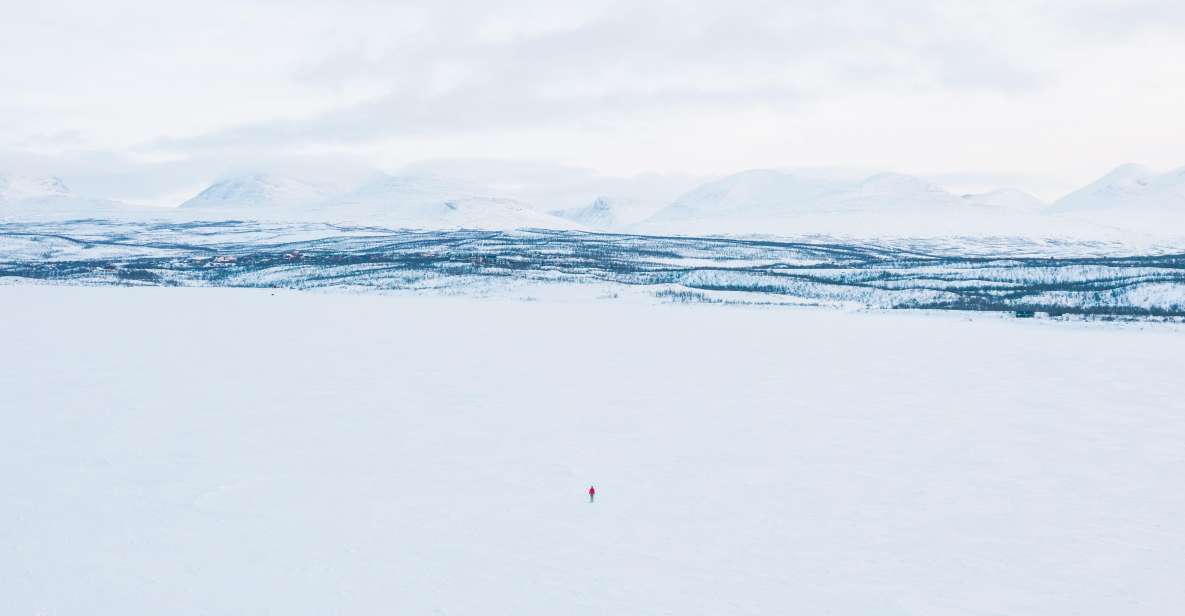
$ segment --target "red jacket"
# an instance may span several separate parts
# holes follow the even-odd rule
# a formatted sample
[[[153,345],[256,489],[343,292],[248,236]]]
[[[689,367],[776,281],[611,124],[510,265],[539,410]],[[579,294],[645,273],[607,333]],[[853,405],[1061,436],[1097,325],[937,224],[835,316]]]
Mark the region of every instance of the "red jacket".
[[[589,490],[588,491],[589,495],[591,496],[595,495],[595,491],[596,492],[594,487],[590,486]]]

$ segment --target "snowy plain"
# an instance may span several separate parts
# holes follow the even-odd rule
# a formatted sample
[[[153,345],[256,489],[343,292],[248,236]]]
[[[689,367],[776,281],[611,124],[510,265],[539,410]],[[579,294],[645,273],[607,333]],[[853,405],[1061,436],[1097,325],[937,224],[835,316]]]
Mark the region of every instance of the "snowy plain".
[[[342,225],[241,222],[136,222],[90,219],[52,222],[0,224],[0,281],[40,281],[61,284],[136,286],[215,286],[304,289],[331,287],[381,293],[522,297],[524,293],[549,295],[579,293],[644,296],[672,301],[779,303],[886,308],[1016,312],[1120,318],[1185,318],[1185,253],[1171,245],[1134,250],[1126,243],[960,237],[928,240],[845,240],[824,235],[785,240],[607,234],[542,229],[425,231]]]
[[[73,287],[0,285],[0,405],[5,428],[0,433],[0,533],[3,612],[11,614],[858,614],[1165,615],[1185,606],[1185,380],[1181,376],[1185,332],[1179,324],[1049,322],[947,313],[858,312],[582,299],[535,302],[242,289]],[[598,487],[597,503],[587,503],[587,485]]]

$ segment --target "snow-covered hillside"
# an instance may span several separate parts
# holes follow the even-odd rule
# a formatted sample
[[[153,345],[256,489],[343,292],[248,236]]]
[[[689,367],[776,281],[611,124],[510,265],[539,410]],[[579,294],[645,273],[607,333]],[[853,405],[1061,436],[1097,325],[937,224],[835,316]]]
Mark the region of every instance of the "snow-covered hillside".
[[[529,227],[663,233],[799,235],[816,233],[871,237],[889,236],[1012,235],[1027,237],[1096,237],[1113,240],[1123,233],[1112,226],[1066,217],[1046,216],[1043,204],[1031,195],[1010,189],[960,197],[924,180],[900,174],[879,173],[857,181],[772,170],[753,170],[703,184],[662,206],[661,195],[680,184],[678,177],[642,176],[614,181],[583,176],[569,169],[525,169],[509,163],[493,168],[479,163],[459,163],[435,165],[459,176],[429,173],[433,166],[398,175],[380,174],[350,189],[338,192],[316,183],[274,174],[245,175],[219,181],[182,206],[199,218],[230,217],[276,221],[323,221],[434,229],[461,227],[503,229]],[[597,188],[611,189],[572,207],[555,208]],[[558,173],[556,184],[549,186],[545,178],[548,172]],[[535,195],[535,200],[522,200],[523,195]]]
[[[961,201],[951,193],[934,184],[912,176],[894,173],[881,173],[867,178],[851,186],[844,186],[833,194],[828,195],[822,200],[824,209],[867,211],[913,211],[936,215],[942,215],[962,205]]]
[[[1141,165],[1125,164],[1085,187],[1068,195],[1054,203],[1051,210],[1061,216],[1124,228],[1130,228],[1152,233],[1172,233],[1185,238],[1185,167],[1167,172],[1157,173]]]
[[[556,213],[575,222],[587,220],[591,229],[618,230],[648,218],[702,181],[695,177],[676,174],[645,173],[626,177],[612,177],[599,175],[586,170],[561,165],[473,159],[426,161],[408,166],[401,174],[416,176],[444,177],[473,186],[482,186],[486,192],[536,205],[540,210]]]
[[[331,199],[319,213],[335,219],[431,229],[446,228],[477,228],[508,229],[530,227],[565,229],[577,228],[573,223],[537,210],[532,205],[454,180],[429,176],[379,175],[350,192]]]
[[[322,201],[332,193],[329,188],[295,178],[279,175],[261,173],[225,178],[213,184],[191,199],[181,204],[181,208],[216,208],[239,209],[249,211],[253,209],[283,207],[298,208]]]
[[[884,212],[901,213],[914,212],[940,215],[957,210],[964,203],[959,198],[937,186],[917,178],[900,174],[884,173],[853,182],[807,176],[774,170],[752,170],[708,183],[685,195],[652,218],[652,222],[719,220],[723,222],[746,220],[756,223],[776,222],[787,217],[807,215],[864,213],[874,215]]]
[[[983,193],[963,195],[962,199],[967,203],[978,206],[1033,213],[1041,211],[1049,205],[1040,199],[1026,192],[1016,189],[1006,188]]]
[[[39,283],[96,285],[233,286],[306,289],[339,287],[361,292],[466,295],[512,295],[543,280],[560,293],[639,294],[657,300],[819,305],[892,309],[932,309],[1148,317],[1185,316],[1185,259],[1174,246],[1134,253],[1130,243],[1030,241],[1013,238],[874,241],[844,241],[815,236],[794,241],[665,237],[542,230],[493,232],[488,229],[392,231],[373,226],[301,223],[159,221],[120,223],[104,219],[67,222],[0,224],[0,277]]]
[[[0,577],[5,614],[132,615],[512,614],[526,616],[633,614],[813,614],[1165,616],[1185,605],[1185,490],[1185,382],[1179,374],[1183,332],[1167,324],[1124,327],[913,314],[634,304],[621,300],[518,302],[383,297],[252,289],[78,288],[0,285],[0,400],[5,425],[0,432]]]
[[[1105,229],[1044,216],[1039,201],[1017,190],[1003,190],[981,195],[957,196],[925,180],[901,174],[884,173],[853,181],[814,177],[775,170],[754,170],[710,182],[686,194],[639,226],[635,230],[692,233],[729,233],[783,235],[802,235],[816,233],[869,237],[887,236],[1002,235],[1042,237],[1107,235]]]
[[[592,229],[604,230],[616,228],[620,223],[612,203],[608,198],[599,197],[590,204],[586,206],[578,208],[551,211],[550,214],[573,222],[579,225]]]
[[[477,228],[499,229],[532,228],[573,229],[649,234],[801,236],[818,235],[852,238],[902,238],[1009,237],[1033,239],[1124,241],[1139,245],[1185,242],[1185,168],[1159,174],[1137,165],[1126,165],[1050,206],[1028,193],[1008,187],[984,193],[957,195],[925,179],[894,173],[880,173],[857,179],[824,170],[808,171],[751,170],[701,184],[676,195],[689,178],[651,174],[625,178],[604,178],[562,167],[462,162],[411,167],[403,174],[377,174],[360,183],[357,179],[331,184],[288,175],[261,173],[233,176],[216,182],[171,212],[155,208],[130,208],[117,202],[75,196],[56,178],[0,177],[0,214],[10,220],[103,217],[141,219],[155,217],[173,220],[254,220],[272,222],[323,222],[424,229]],[[429,172],[453,170],[457,176]]]
[[[751,170],[706,183],[675,200],[671,205],[655,214],[649,221],[656,223],[701,221],[715,219],[724,222],[743,220],[758,220],[790,213],[813,210],[822,199],[840,190],[844,185],[837,181],[807,178],[794,174],[772,170]]]
[[[18,175],[0,175],[0,203],[13,203],[21,201],[66,198],[72,196],[71,192],[62,180],[56,177],[41,177]]]
[[[456,180],[426,175],[375,175],[360,185],[344,191],[290,177],[267,174],[252,174],[217,182],[181,207],[192,216],[203,219],[222,216],[274,221],[300,221],[339,222],[383,226],[431,229],[466,228],[512,229],[525,227],[576,228],[573,223],[539,211],[530,205],[479,186]]]
[[[616,230],[622,228],[640,206],[638,202],[628,198],[610,197],[597,197],[591,204],[583,207],[550,211],[552,215],[571,221],[585,228],[597,230]]]
[[[145,208],[135,208],[113,200],[92,198],[74,194],[62,179],[52,176],[35,176],[11,174],[0,174],[0,219],[13,217],[26,220],[83,218],[95,216],[119,216],[140,211]]]
[[[1098,180],[1058,200],[1052,207],[1059,211],[1080,211],[1107,209],[1119,207],[1141,208],[1154,207],[1185,207],[1185,167],[1164,173],[1157,173],[1142,165],[1129,163],[1118,167]]]

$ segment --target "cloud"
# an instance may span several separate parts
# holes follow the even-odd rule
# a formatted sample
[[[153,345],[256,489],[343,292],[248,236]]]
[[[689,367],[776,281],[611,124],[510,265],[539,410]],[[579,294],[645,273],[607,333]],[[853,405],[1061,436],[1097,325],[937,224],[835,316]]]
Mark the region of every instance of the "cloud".
[[[626,166],[704,173],[787,164],[874,166],[935,171],[977,168],[1006,173],[1025,163],[1046,165],[1050,174],[1086,173],[1104,155],[1073,146],[1084,142],[1121,149],[1115,157],[1156,160],[1178,144],[1182,120],[1153,104],[1181,94],[1171,61],[1185,53],[1185,5],[1165,0],[984,2],[913,0],[736,0],[705,2],[588,0],[578,3],[531,0],[346,1],[342,2],[210,0],[200,5],[134,0],[48,0],[9,9],[0,52],[0,147],[76,163],[85,152],[107,152],[170,177],[214,173],[216,166],[265,165],[314,152],[386,164],[424,157],[509,156],[616,169]],[[1143,146],[1122,139],[1134,133],[1149,141]]]
[[[1151,33],[1180,36],[1185,28],[1185,4],[1177,0],[1084,0],[1071,3],[1059,3],[1056,9],[1057,21],[1062,27],[1079,36],[1117,40],[1127,40]]]
[[[292,72],[293,79],[309,87],[345,88],[350,84],[371,84],[387,93],[304,117],[241,124],[198,135],[157,139],[151,146],[172,150],[248,146],[362,142],[401,136],[502,131],[527,126],[537,128],[555,124],[596,124],[626,117],[668,113],[674,109],[714,109],[791,108],[802,102],[878,88],[926,90],[971,88],[1015,91],[1041,87],[1043,79],[1037,72],[1006,57],[990,45],[932,29],[917,33],[902,25],[929,17],[923,2],[886,10],[873,3],[855,3],[829,8],[819,4],[751,1],[723,4],[707,9],[659,2],[610,5],[583,21],[558,20],[556,25],[488,35],[496,13],[469,21],[468,30],[439,16],[380,54],[358,45],[333,52]]]

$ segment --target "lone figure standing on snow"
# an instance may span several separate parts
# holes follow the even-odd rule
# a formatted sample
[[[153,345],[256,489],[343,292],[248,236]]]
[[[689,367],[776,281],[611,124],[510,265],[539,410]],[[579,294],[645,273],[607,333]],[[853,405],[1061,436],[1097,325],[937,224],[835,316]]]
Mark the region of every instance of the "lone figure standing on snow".
[[[590,503],[593,503],[595,499],[595,495],[596,491],[594,486],[590,486],[588,490],[588,492]]]

